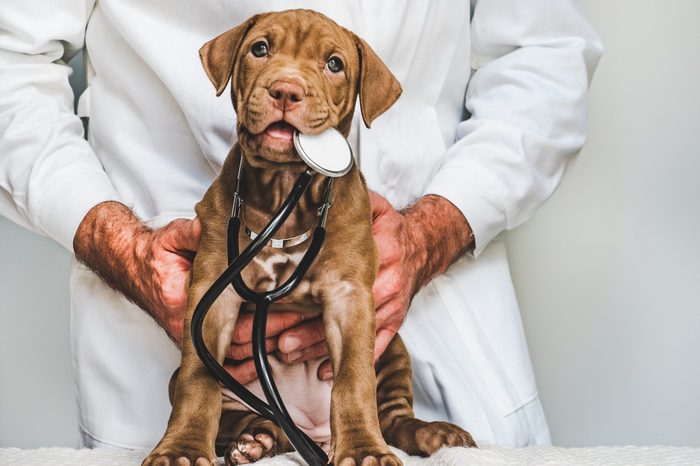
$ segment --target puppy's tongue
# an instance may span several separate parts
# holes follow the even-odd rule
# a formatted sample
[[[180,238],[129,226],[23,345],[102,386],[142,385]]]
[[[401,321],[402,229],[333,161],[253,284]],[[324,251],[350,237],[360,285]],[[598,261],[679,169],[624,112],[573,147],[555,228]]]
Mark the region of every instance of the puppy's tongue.
[[[269,136],[275,138],[291,140],[293,136],[294,128],[289,124],[283,121],[282,121],[271,124],[265,131]]]

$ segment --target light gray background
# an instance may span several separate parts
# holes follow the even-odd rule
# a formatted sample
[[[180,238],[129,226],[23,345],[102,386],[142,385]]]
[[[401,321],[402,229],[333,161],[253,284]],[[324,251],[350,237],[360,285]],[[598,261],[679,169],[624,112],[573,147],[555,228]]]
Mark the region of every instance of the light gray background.
[[[651,0],[584,0],[583,4],[608,49],[595,78],[590,97],[590,141],[558,191],[529,223],[508,235],[511,263],[541,394],[555,444],[569,446],[632,444],[700,445],[700,163],[700,1],[678,0],[662,3]],[[77,446],[76,420],[69,340],[68,253],[46,238],[37,237],[0,218],[0,446]]]

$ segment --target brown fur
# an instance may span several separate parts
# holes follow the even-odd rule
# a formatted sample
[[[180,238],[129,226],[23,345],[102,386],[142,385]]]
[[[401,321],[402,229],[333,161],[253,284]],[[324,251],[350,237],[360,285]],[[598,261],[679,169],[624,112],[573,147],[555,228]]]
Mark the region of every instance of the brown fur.
[[[367,126],[394,103],[401,91],[399,83],[366,43],[319,13],[303,10],[258,15],[204,45],[200,53],[206,71],[220,96],[232,74],[231,96],[238,115],[238,139],[219,175],[195,210],[202,223],[202,239],[194,264],[184,326],[189,329],[192,311],[208,287],[226,268],[226,225],[230,212],[239,160],[244,159],[243,197],[245,201],[245,223],[258,232],[279,207],[304,165],[294,151],[262,136],[271,123],[283,119],[304,133],[317,133],[336,126],[347,138],[358,93],[364,122]],[[474,445],[470,435],[451,423],[426,423],[413,418],[410,361],[398,335],[375,366],[373,362],[375,315],[372,288],[379,263],[371,228],[371,210],[366,185],[356,166],[347,175],[335,180],[333,206],[328,217],[326,243],[301,284],[285,301],[315,314],[321,309],[334,377],[331,408],[331,459],[336,465],[400,465],[399,459],[388,449],[387,442],[413,454],[427,455],[444,445]],[[221,388],[199,359],[189,339],[183,340],[182,363],[170,386],[173,409],[165,436],[143,464],[147,466],[214,464],[216,450],[228,448],[227,463],[247,462],[292,449],[278,426],[254,413],[237,410],[222,412]],[[242,299],[229,287],[213,305],[204,324],[204,341],[220,363],[224,360]],[[318,174],[277,237],[294,236],[314,225],[325,179]],[[246,283],[259,289],[270,289],[290,275],[292,267],[282,267],[273,278],[253,262],[242,272]],[[264,37],[269,42],[270,55],[262,59],[249,53],[252,44]],[[340,57],[345,66],[340,76],[323,67],[332,53]],[[258,257],[264,259],[280,252],[266,247]],[[284,251],[289,254],[306,250],[307,242]],[[277,86],[285,89],[287,99],[276,94]],[[243,248],[251,241],[241,234],[240,244]]]

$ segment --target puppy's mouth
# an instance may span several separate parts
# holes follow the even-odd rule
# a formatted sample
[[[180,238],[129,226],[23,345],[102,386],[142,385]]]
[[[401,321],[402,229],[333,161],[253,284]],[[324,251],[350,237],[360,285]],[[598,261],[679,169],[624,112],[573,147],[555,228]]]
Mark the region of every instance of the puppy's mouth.
[[[263,132],[265,136],[276,140],[283,141],[292,141],[294,132],[297,128],[282,119],[281,121],[274,122],[267,126]]]
[[[293,136],[297,128],[293,125],[284,119],[280,119],[269,124],[261,132],[252,135],[252,146],[250,146],[253,150],[251,155],[255,158],[263,159],[269,162],[276,163],[288,163],[301,162],[294,148]]]

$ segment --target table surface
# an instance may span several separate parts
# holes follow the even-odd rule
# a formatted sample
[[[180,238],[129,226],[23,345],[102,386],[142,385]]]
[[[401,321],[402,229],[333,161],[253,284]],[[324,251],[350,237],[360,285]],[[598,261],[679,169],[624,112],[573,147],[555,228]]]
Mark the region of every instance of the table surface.
[[[621,465],[658,466],[664,465],[675,466],[700,466],[700,448],[660,447],[606,447],[584,448],[534,447],[516,449],[490,446],[484,446],[478,449],[452,448],[442,449],[430,458],[409,457],[402,452],[396,451],[406,466],[468,466],[534,465],[571,466],[590,465],[613,466]],[[139,466],[148,452],[105,449],[90,449],[46,448],[27,450],[12,448],[0,448],[0,466]],[[303,462],[297,454],[286,454],[257,462],[261,466],[304,466]]]

